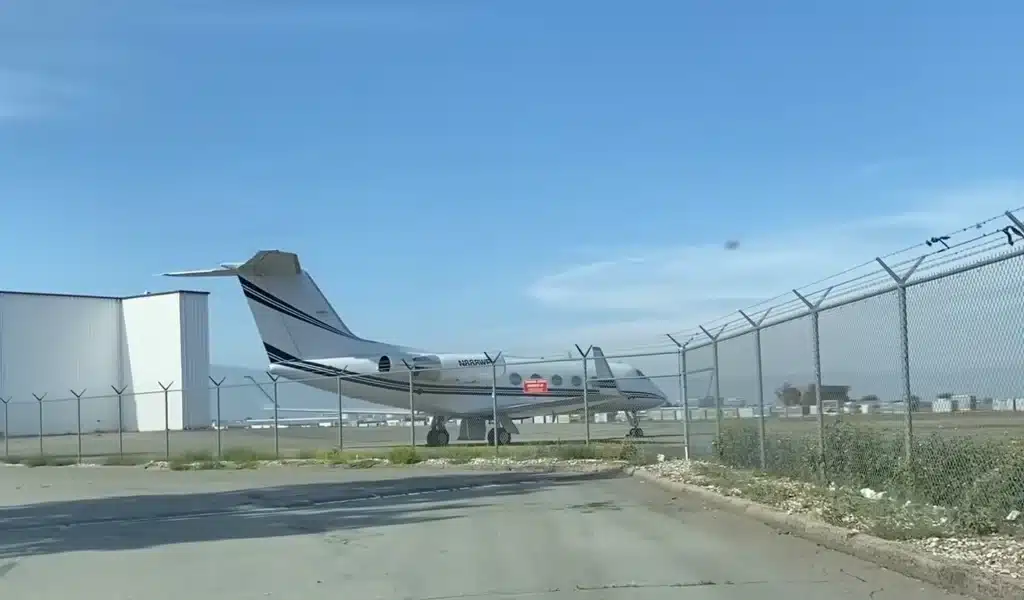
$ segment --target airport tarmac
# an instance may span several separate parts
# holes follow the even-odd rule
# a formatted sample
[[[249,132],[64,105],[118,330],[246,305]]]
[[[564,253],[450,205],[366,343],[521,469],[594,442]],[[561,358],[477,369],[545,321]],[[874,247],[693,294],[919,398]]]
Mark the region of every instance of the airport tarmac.
[[[503,598],[640,600],[757,598],[776,600],[798,597],[921,600],[953,597],[935,588],[791,536],[782,536],[753,521],[712,510],[626,476],[463,472],[447,469],[391,469],[271,468],[249,471],[172,472],[119,468],[65,468],[57,478],[54,470],[6,467],[0,499],[0,595],[13,598],[142,599],[302,598],[306,600],[348,598],[407,599]]]
[[[143,433],[124,433],[123,450],[125,456],[159,458],[166,456],[169,445],[171,457],[190,452],[217,452],[217,432],[213,430],[201,431],[172,431],[167,437],[163,432]],[[278,429],[278,444],[282,456],[294,456],[301,452],[332,449],[338,447],[338,429],[333,427],[291,427]],[[412,432],[409,426],[381,426],[377,427],[345,427],[342,432],[344,449],[378,449],[410,444]],[[0,452],[7,452],[12,457],[28,457],[39,456],[76,458],[78,450],[77,435],[44,437],[40,451],[39,437],[14,438],[6,441],[8,448],[0,448]],[[643,423],[645,437],[642,441],[651,451],[673,457],[683,455],[682,424],[678,422],[654,421]],[[584,441],[586,425],[579,423],[564,424],[520,424],[521,434],[513,437],[513,443],[524,443],[550,441]],[[275,450],[274,429],[238,429],[221,430],[221,449],[247,448],[263,454],[273,454]],[[119,440],[116,433],[82,435],[82,453],[84,457],[118,456]],[[702,423],[691,430],[691,452],[693,456],[710,455],[714,431],[714,423]],[[621,440],[629,429],[625,423],[594,423],[590,428],[592,440]],[[427,427],[416,427],[417,444],[425,446]]]
[[[1024,431],[1024,416],[1017,413],[991,413],[974,415],[947,415],[923,413],[914,417],[918,435],[935,433],[992,437],[1009,436],[1020,437]],[[125,433],[123,437],[123,454],[137,458],[161,458],[167,455],[178,456],[188,452],[215,453],[217,448],[217,430],[180,432]],[[0,440],[0,456],[19,458],[44,456],[74,459],[78,454],[77,435],[43,437],[41,448],[39,438],[34,436]],[[282,457],[338,447],[338,429],[334,427],[301,427],[292,425],[278,429],[277,443]],[[342,428],[344,449],[381,449],[409,444],[413,431],[407,426],[347,427]],[[646,436],[640,441],[650,454],[663,454],[671,458],[684,456],[682,421],[641,421]],[[584,441],[586,429],[584,423],[548,424],[519,424],[521,434],[513,436],[513,443],[561,442]],[[220,432],[222,449],[246,448],[262,455],[273,455],[275,451],[275,429],[230,428]],[[690,457],[708,457],[712,455],[716,426],[714,421],[692,421],[690,425]],[[115,433],[82,435],[82,457],[95,458],[119,455],[119,436]],[[810,417],[802,419],[767,419],[765,435],[815,435],[817,419]],[[903,423],[900,415],[845,417],[852,423],[902,436]],[[591,440],[621,440],[628,430],[627,423],[591,423]],[[416,444],[425,445],[426,425],[415,427]],[[456,437],[458,430],[453,424],[448,430]],[[751,419],[743,421],[753,427],[758,421]],[[735,424],[736,420],[726,420],[726,424]]]

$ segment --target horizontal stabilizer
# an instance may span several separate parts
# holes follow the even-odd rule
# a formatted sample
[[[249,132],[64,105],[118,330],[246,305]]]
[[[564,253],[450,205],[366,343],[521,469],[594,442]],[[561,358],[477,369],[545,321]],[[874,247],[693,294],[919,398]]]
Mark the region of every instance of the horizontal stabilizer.
[[[225,263],[216,268],[165,273],[164,276],[179,277],[218,277],[243,275],[244,276],[280,276],[299,275],[302,271],[298,256],[294,253],[275,250],[265,250],[258,252],[252,257],[243,263]]]

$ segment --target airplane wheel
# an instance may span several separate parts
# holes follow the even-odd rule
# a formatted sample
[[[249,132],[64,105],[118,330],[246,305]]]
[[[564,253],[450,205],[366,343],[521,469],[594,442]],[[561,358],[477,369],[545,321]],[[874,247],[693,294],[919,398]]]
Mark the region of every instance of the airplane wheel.
[[[511,434],[503,428],[498,428],[498,445],[508,445],[511,440]],[[493,428],[487,432],[487,444],[493,446],[494,444],[494,439],[495,431]]]
[[[426,446],[431,447],[438,446],[439,439],[438,430],[429,430],[426,436]]]
[[[642,438],[644,437],[644,433],[642,428],[638,427],[634,429],[633,436],[637,438]]]
[[[444,447],[449,445],[450,439],[449,433],[445,430],[440,430],[435,432],[435,437],[436,445]]]

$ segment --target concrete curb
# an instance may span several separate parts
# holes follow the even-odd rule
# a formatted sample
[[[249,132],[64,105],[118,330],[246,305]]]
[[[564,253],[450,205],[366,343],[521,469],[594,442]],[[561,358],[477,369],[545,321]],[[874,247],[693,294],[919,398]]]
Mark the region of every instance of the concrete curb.
[[[948,591],[984,600],[1021,600],[1024,596],[1024,582],[986,572],[978,568],[957,563],[917,551],[899,544],[818,521],[803,515],[789,514],[745,499],[725,496],[697,486],[668,480],[636,467],[627,467],[622,470],[627,474],[658,486],[667,491],[695,496],[707,504],[732,513],[750,517],[775,529],[796,535],[830,549],[854,556],[910,577],[934,584]]]

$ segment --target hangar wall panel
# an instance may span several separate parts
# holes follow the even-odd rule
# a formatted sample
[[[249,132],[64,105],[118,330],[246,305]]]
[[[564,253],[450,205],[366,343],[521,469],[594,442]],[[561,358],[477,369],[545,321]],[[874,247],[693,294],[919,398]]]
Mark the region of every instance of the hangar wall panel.
[[[82,430],[88,432],[117,430],[117,402],[110,389],[110,385],[121,385],[120,333],[121,309],[119,299],[34,294],[0,293],[0,397],[11,398],[8,415],[10,422],[2,425],[10,436],[39,434],[39,405],[31,394],[45,395],[42,405],[42,430],[47,435],[78,432],[77,404],[69,390],[86,391],[82,403]]]
[[[208,295],[198,293],[182,292],[180,295],[181,352],[184,428],[210,427],[212,421],[211,408],[211,397]]]
[[[166,420],[170,429],[177,430],[182,428],[182,406],[180,294],[172,293],[123,299],[122,304],[125,336],[124,341],[122,372],[128,386],[125,405],[125,429],[131,431],[163,431],[165,427],[165,396],[160,384],[171,386],[166,401]]]

